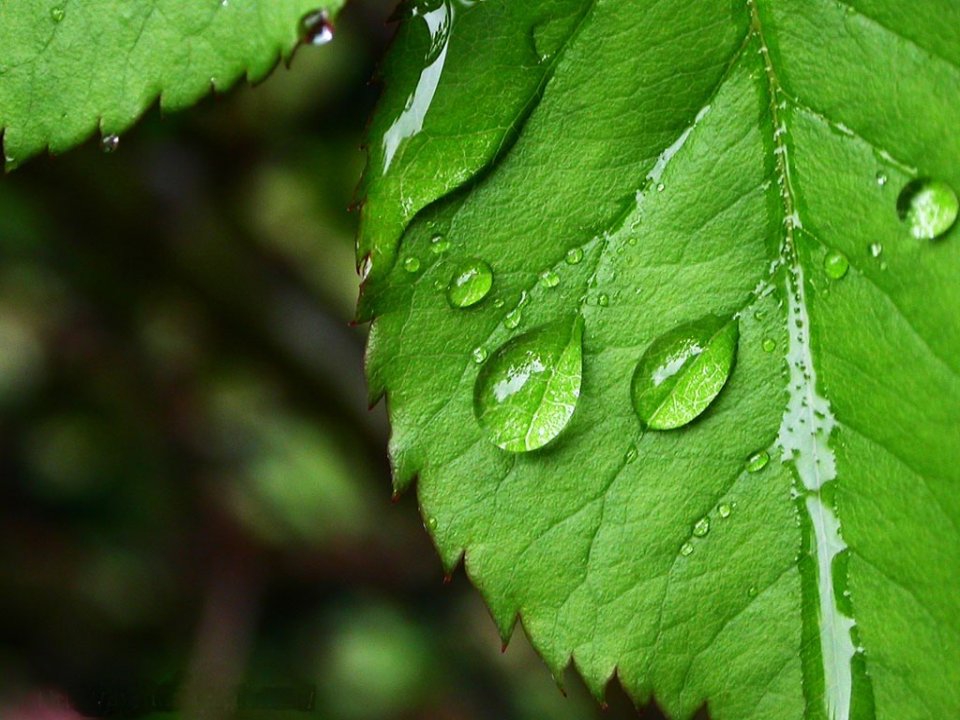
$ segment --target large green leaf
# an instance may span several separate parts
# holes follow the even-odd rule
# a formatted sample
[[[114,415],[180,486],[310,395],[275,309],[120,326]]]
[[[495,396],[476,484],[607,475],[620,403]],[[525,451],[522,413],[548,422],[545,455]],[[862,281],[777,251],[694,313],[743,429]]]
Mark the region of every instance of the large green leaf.
[[[288,58],[301,36],[300,20],[310,13],[338,10],[344,0],[0,0],[0,122],[6,166],[13,166],[48,147],[54,153],[66,151],[98,130],[106,137],[124,132],[158,97],[163,110],[177,110],[192,104],[211,91],[227,89],[243,76],[254,82],[264,78],[282,57]]]
[[[655,697],[673,717],[686,718],[705,702],[714,718],[942,718],[960,715],[960,325],[960,230],[929,241],[900,191],[918,177],[938,180],[924,199],[950,211],[952,188],[960,188],[960,5],[952,0],[855,0],[652,1],[589,0],[543,3],[451,0],[414,5],[384,70],[387,88],[373,128],[359,253],[365,280],[360,315],[372,318],[368,371],[374,398],[388,393],[397,490],[417,476],[422,510],[447,568],[462,559],[506,638],[517,617],[556,674],[572,659],[598,697],[614,673],[639,702]],[[671,404],[669,422],[650,410],[652,428],[708,409],[681,429],[645,431],[630,399],[634,371],[650,346],[650,357],[697,357],[670,386],[636,396]],[[497,446],[488,404],[506,396],[526,404],[510,416],[513,449],[539,447],[528,431],[545,415],[554,424],[571,401],[577,408],[560,436],[540,450],[510,453]],[[510,394],[564,352],[559,340],[539,354],[529,352],[530,337],[568,338],[555,329],[582,317],[582,379],[541,373],[531,392]],[[469,308],[451,308],[444,289],[470,257],[487,261],[495,274],[489,295]]]

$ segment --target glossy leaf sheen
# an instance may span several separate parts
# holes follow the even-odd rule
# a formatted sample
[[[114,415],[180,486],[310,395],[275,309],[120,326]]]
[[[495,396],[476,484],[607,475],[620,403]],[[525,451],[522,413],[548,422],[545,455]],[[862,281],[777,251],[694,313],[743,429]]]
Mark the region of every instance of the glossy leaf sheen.
[[[243,77],[254,83],[264,78],[281,58],[289,58],[299,38],[301,17],[322,7],[331,14],[342,5],[342,0],[71,0],[0,0],[0,129],[8,168],[47,148],[56,154],[69,149],[99,130],[104,137],[122,134],[159,98],[163,111],[188,107],[213,90],[223,91]]]
[[[456,15],[446,40],[446,60],[417,130],[398,143],[384,172],[382,135],[398,120],[423,75],[428,32],[422,16],[410,16],[386,65],[387,90],[372,129],[361,250],[375,257],[360,312],[372,318],[368,368],[373,396],[389,393],[395,485],[401,490],[418,476],[417,494],[447,568],[462,560],[506,638],[518,618],[555,674],[572,661],[598,697],[614,674],[639,703],[654,697],[672,718],[687,718],[706,703],[712,718],[739,720],[847,719],[919,720],[960,716],[960,596],[955,591],[960,545],[960,232],[955,224],[934,241],[918,241],[896,205],[902,188],[923,177],[960,189],[960,5],[952,0],[758,0],[754,3],[679,0],[548,3],[450,2]],[[562,435],[536,453],[506,453],[492,442],[473,412],[477,348],[492,352],[513,338],[579,313],[583,320],[582,388],[576,409]],[[736,363],[722,391],[697,421],[671,432],[643,432],[630,395],[636,362],[659,336],[706,315],[740,318]],[[497,279],[487,299],[468,312],[450,308],[443,291],[457,264],[472,256],[490,263]],[[406,274],[396,257],[423,257],[420,274]],[[568,25],[541,28],[546,4]],[[451,244],[441,256],[428,250],[437,233]],[[523,302],[516,330],[503,319]]]

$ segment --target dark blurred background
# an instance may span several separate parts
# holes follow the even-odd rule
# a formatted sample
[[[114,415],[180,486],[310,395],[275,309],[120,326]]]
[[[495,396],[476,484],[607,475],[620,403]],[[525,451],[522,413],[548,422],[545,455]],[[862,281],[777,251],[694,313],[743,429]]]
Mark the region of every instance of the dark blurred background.
[[[171,718],[463,719],[637,717],[628,700],[614,687],[604,712],[569,671],[564,696],[519,629],[505,654],[484,605],[459,571],[447,584],[419,517],[413,492],[391,505],[383,406],[368,412],[361,366],[365,328],[350,327],[357,287],[352,245],[357,215],[347,212],[364,160],[358,144],[378,91],[369,81],[390,37],[388,1],[353,1],[341,17],[330,45],[299,48],[290,70],[280,67],[263,85],[208,99],[189,112],[162,118],[155,109],[107,155],[95,141],[60,158],[39,158],[0,180],[0,720],[75,720],[81,716]]]

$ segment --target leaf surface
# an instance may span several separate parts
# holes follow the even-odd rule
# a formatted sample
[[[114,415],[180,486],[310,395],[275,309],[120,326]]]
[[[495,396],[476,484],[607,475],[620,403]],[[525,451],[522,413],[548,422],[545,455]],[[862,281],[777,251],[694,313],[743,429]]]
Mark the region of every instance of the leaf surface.
[[[223,91],[245,76],[252,83],[264,78],[281,58],[289,58],[300,37],[300,20],[309,13],[323,9],[331,15],[343,4],[340,0],[25,0],[0,0],[0,129],[8,168],[45,149],[58,154],[78,144],[99,129],[104,136],[119,134],[128,129],[158,97],[162,110],[177,110],[191,105],[212,90]]]
[[[388,394],[393,430],[390,448],[398,491],[416,478],[420,504],[446,567],[463,562],[506,638],[518,618],[556,675],[572,660],[598,698],[614,674],[640,703],[655,697],[673,718],[687,718],[705,703],[714,719],[937,718],[960,714],[960,596],[954,591],[960,559],[960,233],[955,226],[935,241],[917,239],[897,208],[901,188],[922,177],[960,189],[960,5],[947,0],[908,4],[893,0],[756,0],[750,3],[679,0],[568,2],[560,39],[544,27],[537,3],[451,2],[415,5],[385,68],[388,88],[372,128],[359,259],[366,261],[360,315],[373,318],[367,359],[372,396]],[[483,364],[511,339],[572,316],[582,317],[582,379],[575,411],[559,438],[532,453],[497,448],[476,418],[474,392]],[[642,356],[660,338],[702,317],[737,318],[736,360],[723,388],[698,418],[678,429],[644,432],[631,399],[631,379]],[[444,292],[458,266],[471,257],[489,262],[495,276],[488,296],[469,308],[450,307]],[[386,136],[415,105],[418,121],[383,163]],[[416,106],[418,87],[440,52],[447,58],[424,105]],[[453,17],[441,35],[425,17],[441,10]]]

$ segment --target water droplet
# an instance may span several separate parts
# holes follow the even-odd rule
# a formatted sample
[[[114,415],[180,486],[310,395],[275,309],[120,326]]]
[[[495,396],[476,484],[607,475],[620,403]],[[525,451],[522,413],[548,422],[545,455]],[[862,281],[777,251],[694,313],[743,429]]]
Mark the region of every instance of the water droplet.
[[[600,293],[597,297],[597,304],[601,307],[605,307],[609,306],[609,296],[605,293]]]
[[[872,257],[876,258],[880,256],[883,252],[883,248],[882,244],[878,243],[873,243],[869,245],[868,249]]]
[[[472,352],[472,356],[474,361],[478,364],[482,364],[486,359],[488,354],[486,349],[482,347],[476,347]]]
[[[334,28],[325,10],[318,10],[305,14],[300,21],[300,35],[304,43],[316,46],[324,45],[333,40],[334,34]]]
[[[849,262],[846,256],[842,253],[833,249],[825,255],[824,262],[824,271],[829,278],[836,280],[842,279],[847,274],[849,267]]]
[[[706,536],[709,532],[711,522],[709,516],[704,516],[694,524],[692,532],[695,537],[701,538]]]
[[[746,469],[750,473],[756,473],[761,471],[768,465],[770,458],[768,451],[760,451],[751,456],[748,460]]]
[[[717,510],[720,517],[724,519],[729,518],[732,513],[732,506],[728,503],[719,503]]]
[[[664,183],[659,183],[656,187],[657,192],[662,192],[666,188],[665,187]]]
[[[493,272],[489,265],[483,260],[473,258],[465,261],[458,266],[447,288],[447,297],[450,305],[455,308],[466,308],[477,304],[487,296],[492,286],[493,278]]]
[[[105,153],[114,153],[118,148],[120,140],[119,136],[115,134],[109,134],[102,137],[100,143],[101,151]]]
[[[579,246],[568,250],[566,254],[566,262],[571,265],[575,265],[580,263],[584,256],[584,251]]]
[[[881,171],[878,171],[876,175],[876,181],[878,185],[882,187],[887,183],[888,179],[887,175]]]
[[[777,344],[775,340],[771,338],[765,338],[762,343],[762,348],[765,352],[770,353],[774,352],[776,350]]]
[[[582,371],[582,341],[583,321],[578,317],[572,322],[560,322],[538,328],[511,340],[491,355],[478,374],[474,395],[474,410],[479,423],[498,447],[511,452],[524,452],[538,449],[555,439],[570,421],[579,399]]]
[[[554,288],[558,286],[560,282],[560,277],[554,270],[545,270],[540,274],[539,279],[541,285],[546,288]]]
[[[685,542],[680,549],[680,555],[686,557],[690,556],[693,553],[694,549],[693,545],[689,542]]]
[[[372,258],[370,254],[366,254],[363,258],[360,263],[358,270],[361,282],[364,282],[368,277],[372,270],[373,264]]]
[[[952,187],[944,182],[928,178],[912,180],[902,190],[897,201],[897,211],[900,219],[908,225],[911,235],[918,240],[933,240],[945,234],[954,224],[960,211],[960,201]]]
[[[428,526],[431,530],[435,530],[438,526],[438,522],[436,518],[434,517],[429,517],[427,521]]]
[[[654,340],[639,361],[632,380],[632,397],[635,410],[645,426],[658,430],[674,429],[686,425],[702,414],[718,395],[731,373],[739,339],[739,327],[736,319],[724,320],[711,314],[696,321],[679,326]]]
[[[519,325],[522,319],[522,310],[519,306],[508,312],[503,321],[504,326],[508,329],[516,329]]]
[[[431,249],[434,254],[441,254],[447,251],[451,245],[450,241],[444,238],[444,236],[438,234],[433,236],[431,239]]]
[[[625,454],[624,460],[626,464],[632,463],[637,459],[638,455],[638,449],[635,444],[631,444],[627,450]]]
[[[414,273],[418,272],[421,266],[420,260],[417,258],[412,256],[406,258],[403,263],[403,266],[406,271],[410,273]]]
[[[54,6],[50,11],[50,15],[52,20],[56,23],[60,23],[65,17],[65,8],[62,6]]]
[[[752,586],[748,589],[747,593],[748,597],[753,598],[757,597],[758,593],[758,590],[756,586]]]

